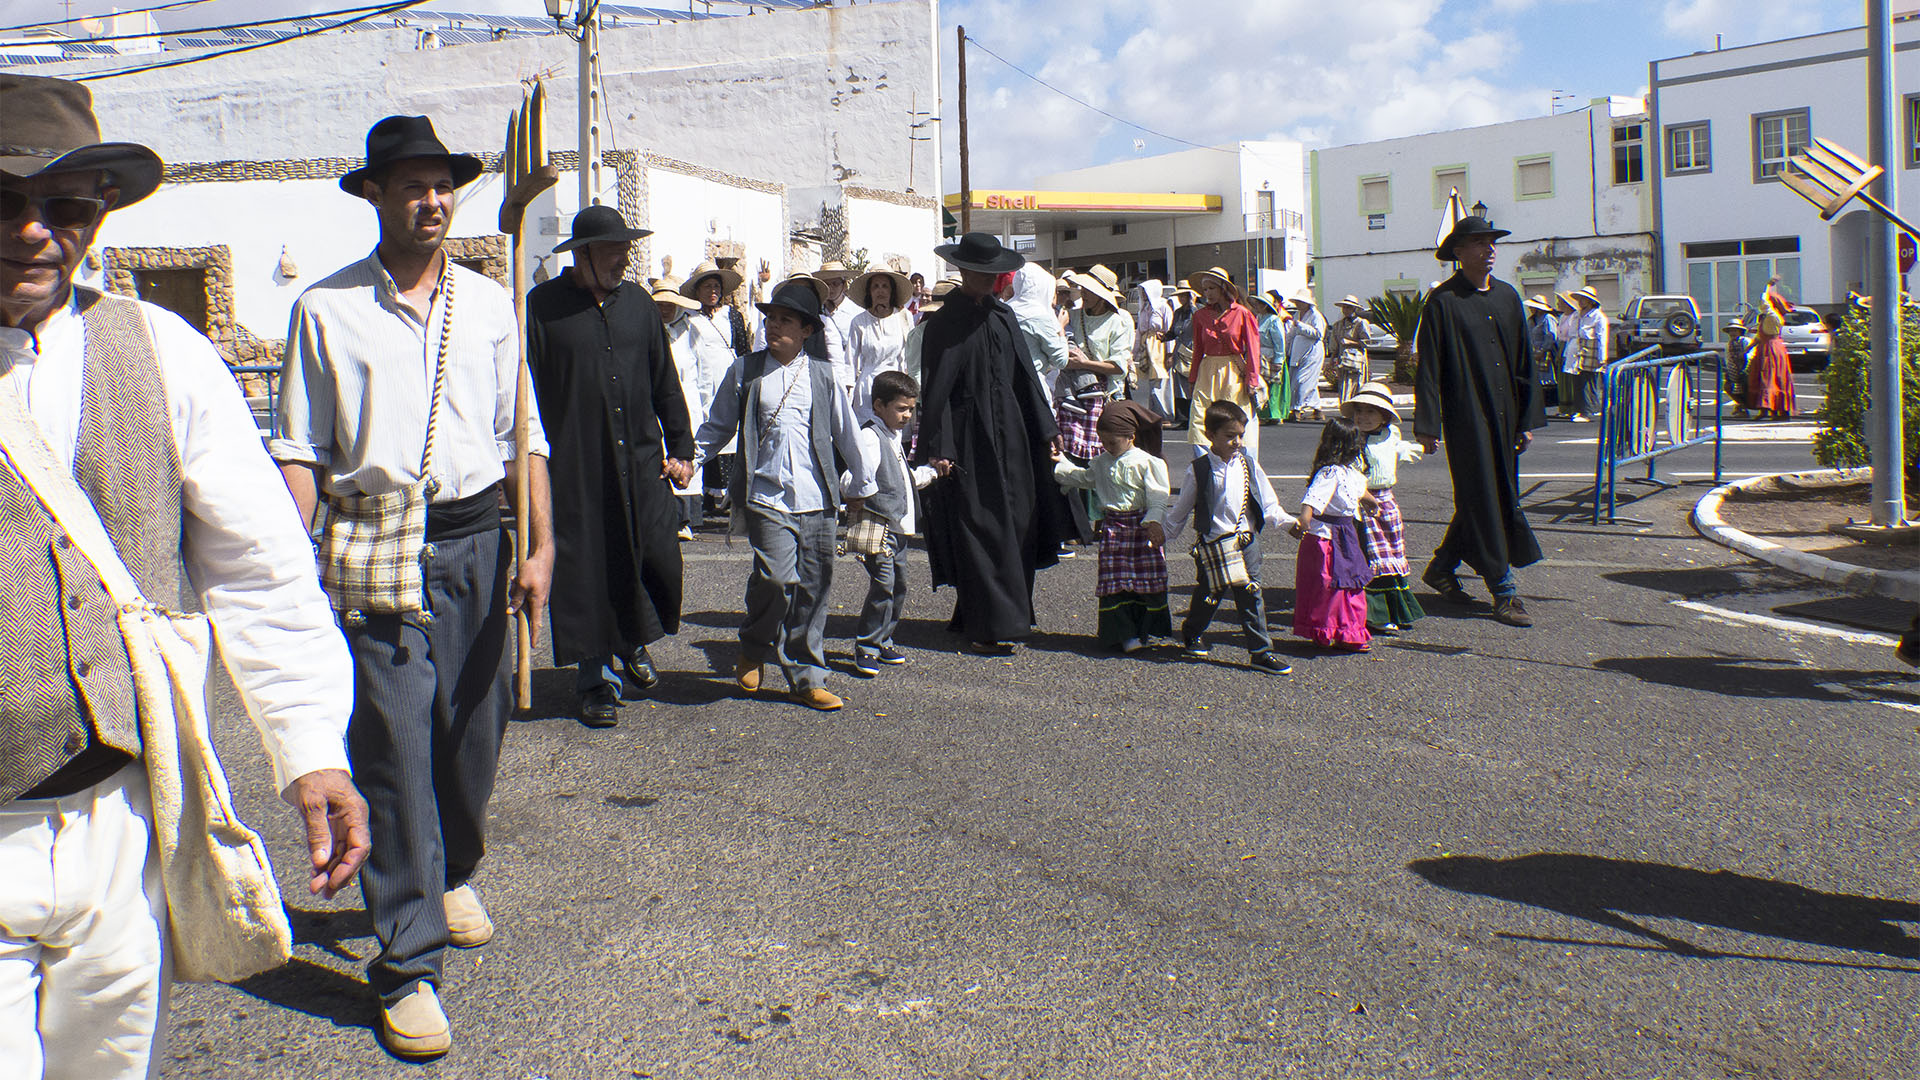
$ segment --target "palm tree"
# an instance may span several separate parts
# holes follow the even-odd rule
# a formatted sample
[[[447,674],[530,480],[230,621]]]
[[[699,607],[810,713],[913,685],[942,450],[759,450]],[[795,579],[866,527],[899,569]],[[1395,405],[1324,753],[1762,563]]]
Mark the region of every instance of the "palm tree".
[[[1398,341],[1392,378],[1395,383],[1410,384],[1413,378],[1415,340],[1424,303],[1422,297],[1412,294],[1395,294],[1372,297],[1369,304],[1368,317],[1394,334]]]

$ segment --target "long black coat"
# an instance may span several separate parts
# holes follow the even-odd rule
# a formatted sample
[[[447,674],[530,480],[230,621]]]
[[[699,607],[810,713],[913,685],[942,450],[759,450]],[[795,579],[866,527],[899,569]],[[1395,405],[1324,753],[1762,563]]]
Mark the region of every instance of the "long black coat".
[[[953,585],[957,593],[956,628],[974,642],[1007,641],[1028,637],[1033,620],[1032,589],[1036,569],[1056,565],[1060,540],[1072,532],[1068,503],[1054,482],[1049,448],[1058,431],[1012,309],[995,297],[976,303],[956,290],[924,324],[922,410],[915,462],[950,459],[956,468],[926,490],[924,526],[934,586]]]
[[[1495,278],[1486,292],[1478,291],[1458,272],[1428,294],[1417,338],[1414,433],[1421,438],[1444,438],[1454,490],[1455,513],[1441,548],[1457,552],[1470,567],[1496,582],[1510,567],[1529,566],[1542,556],[1519,502],[1516,449],[1520,433],[1546,426],[1540,388],[1534,377],[1522,299],[1510,285]]]
[[[528,360],[548,440],[557,564],[550,604],[555,662],[560,665],[628,652],[678,630],[682,591],[682,566],[677,537],[678,507],[662,471],[665,454],[691,461],[694,452],[689,415],[658,309],[641,286],[624,282],[600,305],[565,273],[537,286],[527,296]]]

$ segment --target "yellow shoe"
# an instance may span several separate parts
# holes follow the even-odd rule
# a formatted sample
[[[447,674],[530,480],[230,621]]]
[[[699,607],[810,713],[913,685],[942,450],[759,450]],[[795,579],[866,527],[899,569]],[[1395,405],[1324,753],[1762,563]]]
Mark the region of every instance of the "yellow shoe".
[[[743,658],[736,662],[735,677],[736,686],[749,693],[756,692],[762,684],[762,665],[749,662]]]
[[[380,1037],[386,1048],[396,1056],[411,1060],[423,1060],[444,1055],[451,1047],[450,1024],[438,1000],[434,985],[423,981],[417,984],[414,991],[393,1004],[382,1006],[380,1020]]]
[[[844,704],[841,698],[819,686],[792,690],[791,698],[797,703],[820,711],[834,711],[842,708]]]
[[[494,935],[494,926],[474,889],[469,885],[463,885],[444,894],[443,901],[449,932],[449,943],[458,948],[472,948],[487,944]]]

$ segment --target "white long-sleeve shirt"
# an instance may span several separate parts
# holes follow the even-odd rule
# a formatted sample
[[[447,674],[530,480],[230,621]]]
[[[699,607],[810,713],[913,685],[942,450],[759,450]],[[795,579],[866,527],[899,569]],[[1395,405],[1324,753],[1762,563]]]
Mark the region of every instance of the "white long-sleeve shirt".
[[[1204,528],[1196,524],[1201,539],[1217,537],[1251,524],[1242,519],[1243,493],[1250,489],[1253,495],[1253,505],[1248,511],[1263,514],[1265,528],[1281,528],[1291,525],[1296,519],[1281,506],[1270,480],[1262,469],[1254,468],[1249,475],[1245,453],[1223,460],[1209,450],[1195,457],[1184,475],[1179,492],[1168,509],[1164,529],[1169,544],[1183,531],[1190,517],[1195,515],[1198,492],[1195,473],[1202,468],[1210,469],[1212,482],[1212,504],[1204,510],[1208,516]]]
[[[897,311],[883,318],[863,310],[851,321],[848,342],[848,354],[855,373],[853,403],[857,414],[864,414],[870,409],[873,379],[883,370],[905,371],[904,349],[906,338],[911,329],[910,316],[904,311]]]
[[[887,427],[885,423],[876,420],[862,425],[858,435],[863,457],[877,479],[883,459],[890,455],[897,463],[901,471],[916,492],[927,488],[937,477],[937,472],[930,464],[912,468],[907,461],[902,433]],[[906,507],[900,519],[901,535],[917,535],[917,498],[907,492]],[[842,474],[842,487],[851,489],[853,481],[852,473]]]
[[[263,448],[259,430],[231,374],[209,341],[171,312],[142,302],[158,365],[183,477],[182,555],[186,570],[216,631],[219,649],[273,766],[277,790],[315,769],[349,769],[343,741],[354,694],[350,656],[316,575],[312,543],[281,477]],[[83,413],[84,324],[71,297],[32,333],[0,326],[0,379],[20,393],[58,458],[70,469],[78,453]]]

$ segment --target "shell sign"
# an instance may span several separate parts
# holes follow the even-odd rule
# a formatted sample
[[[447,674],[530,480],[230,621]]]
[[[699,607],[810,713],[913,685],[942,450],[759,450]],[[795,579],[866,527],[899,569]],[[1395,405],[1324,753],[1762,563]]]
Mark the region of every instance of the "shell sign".
[[[989,210],[1037,210],[1039,206],[1039,199],[1036,193],[1009,193],[1005,194],[995,193],[986,197],[983,208]]]

